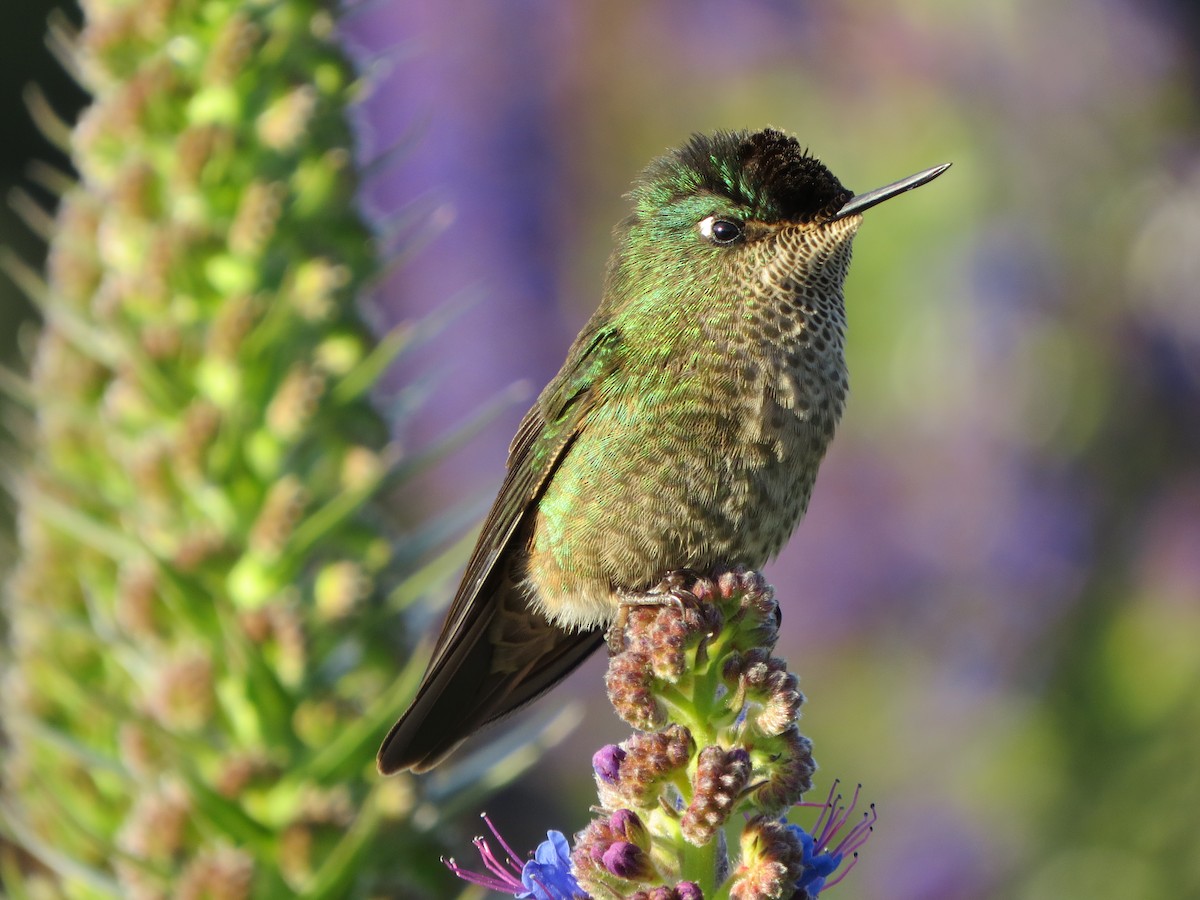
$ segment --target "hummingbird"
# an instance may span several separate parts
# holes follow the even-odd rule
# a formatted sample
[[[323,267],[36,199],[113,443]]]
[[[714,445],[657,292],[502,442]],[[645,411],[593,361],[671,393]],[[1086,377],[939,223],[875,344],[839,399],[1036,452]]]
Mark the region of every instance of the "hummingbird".
[[[699,135],[648,164],[628,195],[633,212],[616,227],[600,305],[574,341],[563,366],[524,417],[511,444],[502,486],[484,523],[415,698],[382,743],[376,762],[381,773],[430,770],[469,735],[535,699],[562,680],[600,645],[623,605],[653,590],[668,572],[741,565],[757,570],[780,550],[806,511],[815,477],[846,401],[844,280],[864,210],[940,176],[947,163],[856,197],[794,137],[770,128]]]

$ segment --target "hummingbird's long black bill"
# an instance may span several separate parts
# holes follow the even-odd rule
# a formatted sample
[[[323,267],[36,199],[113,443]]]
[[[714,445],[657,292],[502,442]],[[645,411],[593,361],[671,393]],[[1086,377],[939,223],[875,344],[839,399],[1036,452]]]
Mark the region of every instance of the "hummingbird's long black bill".
[[[833,216],[831,221],[862,212],[886,200],[927,183],[938,177],[950,167],[952,163],[946,163],[920,172],[890,184],[853,197]]]

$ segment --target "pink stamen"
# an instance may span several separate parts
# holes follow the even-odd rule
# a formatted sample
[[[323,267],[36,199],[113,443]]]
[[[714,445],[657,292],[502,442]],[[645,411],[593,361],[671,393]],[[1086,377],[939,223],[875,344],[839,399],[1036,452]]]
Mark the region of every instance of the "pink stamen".
[[[841,799],[841,795],[835,793],[840,783],[840,779],[835,779],[831,786],[827,799],[823,804],[810,804],[814,806],[821,806],[821,812],[814,823],[812,830],[817,851],[820,852],[822,842],[817,838],[821,833],[827,816]]]
[[[842,853],[843,855],[854,852],[866,843],[873,830],[873,826],[878,817],[875,805],[871,803],[869,813],[864,813],[862,819],[840,842],[834,852]]]
[[[825,881],[822,890],[834,887],[842,881],[857,864],[859,857],[856,851],[852,856],[851,860],[833,879]]]
[[[511,877],[511,874],[504,864],[494,853],[484,838],[476,837],[473,842],[483,861],[486,868],[498,877],[503,878]],[[508,860],[508,864],[512,865],[512,861]]]
[[[514,884],[510,876],[503,879],[464,869],[452,858],[448,859],[442,857],[442,861],[455,876],[467,882],[481,886],[490,890],[509,893],[513,892],[514,887],[524,887],[518,883]]]
[[[857,803],[861,789],[862,784],[858,785],[847,806],[839,806],[842,799],[840,795],[834,801],[834,808],[829,820],[819,834],[814,834],[814,842],[818,852],[824,852],[828,850],[828,844],[848,821]],[[814,831],[818,830],[814,825]],[[836,849],[830,852],[838,852]]]
[[[442,860],[456,877],[491,890],[513,894],[522,890],[524,886],[520,879],[522,868],[515,860],[518,855],[506,842],[485,813],[482,818],[508,858],[503,862],[496,855],[484,837],[478,835],[472,840],[489,874],[470,871],[463,868],[452,858]]]
[[[835,874],[823,884],[822,890],[832,887],[840,883],[855,866],[859,858],[858,850],[868,841],[878,817],[875,803],[870,804],[869,811],[862,813],[861,819],[840,838],[834,845],[830,846],[849,821],[859,801],[862,785],[858,785],[847,803],[843,805],[843,795],[836,792],[840,782],[835,780],[824,803],[801,803],[800,806],[820,807],[820,812],[811,830],[814,854],[828,854],[847,861],[845,865],[839,865]]]
[[[510,863],[516,865],[515,861],[520,855],[508,845],[485,812],[480,815],[504,850],[508,854]]]
[[[858,794],[864,787],[860,785],[854,789],[854,796],[850,798],[850,804],[841,806],[841,793],[823,810],[812,828],[812,840],[818,853],[831,852],[839,852],[840,845],[830,852],[829,844],[850,819],[851,814],[858,803]],[[828,819],[822,826],[822,821],[827,810],[831,812]]]
[[[835,793],[840,783],[840,779],[835,779],[832,784],[825,801],[803,801],[795,805],[800,807],[815,808],[821,808],[828,807],[835,799]]]

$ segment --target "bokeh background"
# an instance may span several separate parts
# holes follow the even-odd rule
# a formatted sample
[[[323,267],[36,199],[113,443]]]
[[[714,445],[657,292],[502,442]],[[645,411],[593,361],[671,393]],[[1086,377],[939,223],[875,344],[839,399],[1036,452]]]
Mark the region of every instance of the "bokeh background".
[[[623,191],[649,158],[700,130],[774,126],[797,133],[851,188],[861,191],[946,160],[955,167],[936,183],[869,212],[847,286],[852,401],[820,475],[809,515],[769,573],[785,609],[783,651],[809,695],[803,729],[815,742],[821,796],[833,777],[863,783],[881,818],[862,860],[837,898],[1151,898],[1200,896],[1200,308],[1200,10],[1184,0],[991,0],[919,3],[672,0],[519,0],[489,4],[439,0],[368,0],[344,21],[347,38],[374,84],[359,112],[364,161],[404,148],[371,171],[362,200],[381,225],[420,241],[371,302],[381,325],[457,306],[456,318],[381,399],[422,409],[405,443],[428,447],[517,382],[527,390],[403,501],[430,515],[485,506],[499,482],[506,444],[534,391],[557,370],[569,341],[597,303],[611,226],[624,215]],[[548,827],[573,832],[589,819],[591,750],[626,733],[602,699],[600,659],[537,708],[585,703],[586,723],[533,773],[488,806],[515,845],[531,847]],[[28,159],[52,152],[29,137],[18,90],[35,78],[70,108],[71,90],[44,67],[42,0],[5,0],[0,55],[1,179],[19,180]],[[24,307],[0,281],[0,339],[9,354]],[[0,244],[31,240],[10,218],[1,219]],[[478,822],[464,814],[464,852]]]

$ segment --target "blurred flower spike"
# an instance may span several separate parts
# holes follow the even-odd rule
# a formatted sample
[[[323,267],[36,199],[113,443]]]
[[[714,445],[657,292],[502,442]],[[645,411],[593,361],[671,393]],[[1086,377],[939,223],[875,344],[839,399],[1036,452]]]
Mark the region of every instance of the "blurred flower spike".
[[[446,865],[457,877],[490,890],[511,894],[520,900],[589,900],[588,896],[579,885],[572,874],[568,843],[564,835],[557,831],[547,831],[547,840],[539,845],[533,857],[521,866],[514,861],[519,856],[502,837],[488,816],[484,814],[482,818],[506,856],[502,862],[484,837],[476,837],[473,842],[480,854],[488,873],[476,873],[463,868],[453,859],[445,860]]]

